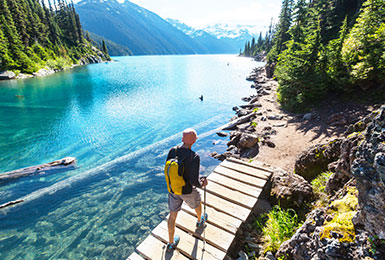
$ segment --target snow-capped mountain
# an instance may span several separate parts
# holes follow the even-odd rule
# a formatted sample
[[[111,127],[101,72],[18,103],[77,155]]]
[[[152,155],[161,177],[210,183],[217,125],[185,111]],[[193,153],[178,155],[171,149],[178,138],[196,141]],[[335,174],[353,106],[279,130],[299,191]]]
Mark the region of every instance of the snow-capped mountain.
[[[253,36],[254,37],[258,36],[259,32],[256,26],[248,25],[239,25],[217,24],[213,24],[215,25],[210,25],[201,29],[215,36],[219,39],[226,38],[250,40]]]
[[[226,46],[226,48],[230,48],[232,53],[237,53],[242,48],[244,48],[244,46],[247,41],[251,41],[253,37],[257,38],[259,33],[255,26],[247,25],[236,25],[232,26],[227,24],[220,24],[210,25],[206,27],[197,29],[191,27],[177,20],[167,18],[169,19],[165,19],[175,27],[191,37],[196,40],[199,40],[203,36],[207,42],[208,39],[213,42],[217,42],[218,45]]]
[[[209,52],[213,54],[226,53],[236,53],[240,50],[238,48],[234,48],[234,46],[210,34],[203,30],[193,28],[183,23],[178,20],[167,18],[166,21],[167,21],[176,28],[184,33],[189,36],[201,45],[207,48]]]

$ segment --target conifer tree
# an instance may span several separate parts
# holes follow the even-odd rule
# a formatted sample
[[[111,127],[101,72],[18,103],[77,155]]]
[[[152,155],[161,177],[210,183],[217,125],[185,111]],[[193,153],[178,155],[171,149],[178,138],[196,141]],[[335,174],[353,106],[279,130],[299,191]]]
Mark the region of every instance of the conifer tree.
[[[14,1],[10,1],[8,0],[7,2],[9,10],[12,14],[12,18],[14,22],[16,29],[19,34],[21,39],[25,46],[28,46],[30,38],[30,36],[27,31],[27,27],[26,23],[27,21],[26,12],[26,8],[24,0]]]
[[[345,40],[341,51],[343,62],[347,64],[352,84],[357,85],[363,88],[366,88],[377,82],[385,80],[385,0],[367,0],[363,5],[363,11],[357,19],[356,23]]]
[[[104,40],[103,38],[102,43],[102,51],[106,54],[108,54],[108,50]]]
[[[13,62],[10,56],[8,49],[8,42],[6,37],[5,37],[1,27],[0,25],[0,70],[4,70],[8,67],[13,65]],[[1,14],[0,17],[0,21],[4,21],[4,19]]]
[[[292,18],[293,0],[283,0],[282,5],[281,12],[279,18],[279,22],[277,26],[277,29],[274,35],[273,42],[273,46],[270,52],[269,53],[268,58],[269,62],[274,62],[276,61],[279,54],[286,48],[284,44],[284,43],[290,39],[289,29],[290,29]]]

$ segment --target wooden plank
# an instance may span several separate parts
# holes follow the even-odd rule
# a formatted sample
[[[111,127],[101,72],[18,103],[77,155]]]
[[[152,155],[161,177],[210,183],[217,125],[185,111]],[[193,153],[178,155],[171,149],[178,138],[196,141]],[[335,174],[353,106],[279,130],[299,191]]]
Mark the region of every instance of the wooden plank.
[[[223,229],[233,234],[235,234],[242,223],[242,221],[229,215],[222,212],[220,212],[213,208],[209,206],[206,206],[206,211],[208,215],[208,220],[207,222],[218,227]],[[183,210],[196,217],[196,215],[195,210],[190,208],[190,207],[185,204],[182,205],[182,210]],[[203,208],[202,211],[203,213]]]
[[[134,252],[126,259],[129,260],[144,260],[144,258],[139,255],[135,252]]]
[[[228,188],[233,189],[245,194],[258,198],[262,190],[261,188],[246,184],[234,179],[232,179],[223,175],[218,174],[214,172],[212,172],[208,177],[209,182],[210,181],[215,182]]]
[[[218,184],[214,182],[209,183],[206,188],[208,192],[213,194],[224,199],[247,208],[251,210],[256,203],[257,202],[257,198],[249,196],[234,190],[228,188]]]
[[[267,180],[265,179],[256,178],[252,176],[248,175],[242,173],[219,165],[214,170],[214,172],[225,176],[239,181],[255,187],[262,188],[263,188],[266,183]]]
[[[184,256],[177,250],[173,250],[172,252],[168,253],[166,250],[166,244],[151,235],[149,235],[137,248],[136,250],[147,259],[156,260],[172,259],[177,260],[184,260],[188,259],[188,258]]]
[[[204,241],[191,235],[180,229],[177,226],[175,230],[175,235],[180,235],[180,241],[177,247],[178,250],[182,252],[190,258],[195,259],[216,260],[220,260],[225,257],[226,253],[208,244],[208,243],[204,244]],[[166,221],[162,221],[152,232],[153,236],[154,236],[166,243],[168,242],[168,229]]]
[[[234,235],[207,222],[205,228],[197,228],[196,225],[197,218],[183,211],[179,211],[176,221],[176,226],[190,233],[199,238],[203,239],[203,236],[205,236],[206,242],[219,249],[225,252],[227,251],[234,239]]]
[[[245,174],[266,180],[270,178],[271,174],[271,172],[267,172],[267,171],[255,168],[254,167],[243,164],[237,163],[230,161],[224,160],[220,165],[228,168],[231,169],[241,172]]]
[[[246,220],[250,213],[250,209],[241,206],[219,197],[210,193],[206,193],[206,199],[207,205],[211,206],[212,207],[221,212],[223,212],[241,220],[244,221]]]
[[[242,164],[258,169],[268,172],[270,172],[272,174],[274,173],[274,169],[273,169],[269,166],[264,166],[265,164],[261,162],[259,162],[261,165],[256,164],[254,161],[249,163],[249,162],[244,161],[233,157],[230,157],[226,159],[231,162]],[[257,160],[256,162],[258,162]]]

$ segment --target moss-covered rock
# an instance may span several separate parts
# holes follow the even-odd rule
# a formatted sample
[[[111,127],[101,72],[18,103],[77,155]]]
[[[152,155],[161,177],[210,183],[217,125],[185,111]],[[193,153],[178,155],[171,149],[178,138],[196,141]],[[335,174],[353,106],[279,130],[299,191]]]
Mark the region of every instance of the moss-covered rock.
[[[332,202],[327,213],[332,217],[330,221],[325,222],[323,229],[320,235],[320,239],[331,238],[337,238],[341,242],[353,242],[355,238],[355,229],[353,224],[352,219],[355,215],[357,210],[358,201],[357,196],[358,191],[354,188],[351,188],[345,196],[341,199]]]
[[[295,173],[303,176],[306,180],[310,181],[315,178],[319,174],[327,170],[328,168],[328,164],[335,161],[339,159],[340,153],[340,146],[344,139],[335,139],[327,143],[316,145],[301,153],[297,159],[295,163]]]

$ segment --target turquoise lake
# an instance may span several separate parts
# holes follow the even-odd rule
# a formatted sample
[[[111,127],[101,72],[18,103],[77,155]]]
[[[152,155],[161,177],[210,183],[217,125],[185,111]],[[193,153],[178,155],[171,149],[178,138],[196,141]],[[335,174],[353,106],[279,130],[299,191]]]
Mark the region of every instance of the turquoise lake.
[[[227,55],[192,55],[188,56],[153,56],[115,57],[113,62],[84,66],[45,77],[0,82],[0,172],[7,171],[48,162],[69,156],[77,158],[78,169],[59,173],[26,177],[7,183],[0,183],[0,204],[22,198],[24,202],[16,206],[0,210],[0,259],[126,259],[135,248],[168,213],[167,204],[167,192],[163,172],[164,161],[170,147],[180,144],[182,130],[191,127],[197,130],[199,138],[193,149],[201,155],[201,173],[208,174],[220,162],[208,156],[212,152],[224,152],[228,139],[217,137],[215,129],[228,122],[234,114],[231,107],[242,104],[241,98],[256,92],[245,79],[254,67],[263,65],[250,59]],[[203,94],[203,102],[197,98]]]

